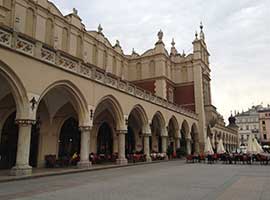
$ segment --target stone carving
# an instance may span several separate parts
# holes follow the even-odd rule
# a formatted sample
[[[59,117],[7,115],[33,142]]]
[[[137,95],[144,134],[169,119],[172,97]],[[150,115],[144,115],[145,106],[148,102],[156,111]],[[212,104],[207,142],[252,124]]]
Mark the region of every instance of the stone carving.
[[[59,61],[59,65],[64,68],[72,71],[76,71],[74,72],[78,71],[77,68],[78,64],[77,66],[77,63],[67,58],[60,56]]]
[[[21,38],[18,38],[16,42],[16,49],[21,52],[25,53],[29,55],[32,55],[33,57],[34,48],[34,44],[31,43]]]
[[[82,74],[82,75],[87,77],[90,78],[92,73],[92,71],[89,67],[82,65],[81,64],[80,70],[80,74]]]
[[[6,32],[2,30],[0,30],[0,44],[10,47],[11,45],[11,40],[12,38],[11,34]]]
[[[55,62],[55,53],[52,51],[42,48],[41,51],[41,59],[54,64]]]

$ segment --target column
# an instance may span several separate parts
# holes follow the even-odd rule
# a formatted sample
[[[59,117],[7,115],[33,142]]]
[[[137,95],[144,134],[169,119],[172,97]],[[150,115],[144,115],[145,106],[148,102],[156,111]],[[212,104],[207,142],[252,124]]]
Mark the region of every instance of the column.
[[[78,168],[89,168],[91,166],[91,162],[89,160],[89,151],[90,137],[90,133],[91,127],[89,126],[81,126],[83,127],[79,127],[79,128],[81,132],[81,138],[80,155],[80,162],[78,162]]]
[[[191,139],[189,138],[187,138],[186,141],[187,155],[190,155],[191,153]]]
[[[117,135],[118,133],[118,159],[116,161],[117,164],[120,165],[125,165],[127,164],[127,160],[125,156],[125,135],[127,134],[127,130],[118,130]]]
[[[20,120],[16,120],[17,125],[18,123],[19,129],[18,138],[17,151],[16,162],[15,166],[11,169],[10,174],[10,175],[17,176],[26,175],[30,175],[32,172],[32,168],[33,167],[29,166],[30,144],[31,138],[31,131],[32,125],[36,122],[33,120],[22,120],[18,119]]]
[[[149,139],[150,135],[149,134],[145,134],[144,137],[144,153],[146,156],[146,160],[147,162],[151,162],[150,152]]]
[[[162,153],[165,153],[166,157],[166,159],[168,159],[167,150],[167,136],[162,136]]]
[[[179,149],[180,147],[180,138],[176,138],[175,141],[176,145],[176,149]]]

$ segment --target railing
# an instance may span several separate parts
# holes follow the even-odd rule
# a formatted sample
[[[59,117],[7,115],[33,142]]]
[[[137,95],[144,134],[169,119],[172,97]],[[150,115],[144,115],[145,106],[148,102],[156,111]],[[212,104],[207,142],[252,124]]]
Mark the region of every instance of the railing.
[[[153,94],[126,81],[122,80],[118,77],[100,70],[95,66],[87,64],[82,61],[71,56],[66,53],[58,51],[54,49],[49,48],[44,44],[38,41],[35,41],[31,39],[27,39],[27,37],[22,34],[17,33],[11,30],[5,29],[0,27],[0,45],[15,50],[28,56],[30,56],[55,66],[71,72],[102,84],[116,89],[136,97],[171,110],[178,113],[182,114],[195,119],[198,119],[198,115],[193,112],[182,107],[178,105],[171,103],[164,99]]]

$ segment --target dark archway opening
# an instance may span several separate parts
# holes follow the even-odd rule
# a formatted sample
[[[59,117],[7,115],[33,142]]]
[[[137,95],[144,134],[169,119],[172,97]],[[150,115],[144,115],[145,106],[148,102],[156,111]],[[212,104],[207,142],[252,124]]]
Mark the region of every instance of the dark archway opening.
[[[126,146],[125,150],[126,154],[131,154],[135,153],[136,149],[135,148],[135,135],[133,130],[129,125],[128,127],[128,132],[125,139],[126,139]]]
[[[104,122],[100,127],[98,132],[97,141],[97,154],[102,155],[104,155],[106,158],[111,156],[113,153],[113,140],[111,128],[108,123]]]
[[[0,152],[1,159],[0,160],[0,169],[8,169],[14,166],[16,162],[17,147],[18,139],[18,125],[16,125],[15,120],[16,116],[16,112],[13,112],[7,119],[4,124],[1,135]]]
[[[81,136],[78,125],[78,121],[71,117],[65,121],[61,129],[59,139],[59,146],[58,157],[61,159],[70,159],[74,154],[75,153],[79,154],[80,152],[80,146]]]

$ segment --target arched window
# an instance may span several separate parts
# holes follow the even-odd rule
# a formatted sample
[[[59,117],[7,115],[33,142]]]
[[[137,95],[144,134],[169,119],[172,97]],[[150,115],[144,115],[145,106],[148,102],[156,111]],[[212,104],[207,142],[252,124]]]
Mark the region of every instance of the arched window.
[[[106,71],[107,66],[108,54],[106,50],[104,50],[103,59],[103,69],[105,69]]]
[[[81,36],[79,36],[81,35],[77,36],[77,52],[76,53],[77,57],[82,58],[83,44],[83,40]]]
[[[138,80],[142,78],[142,67],[141,63],[137,63],[136,66],[136,79]]]
[[[50,45],[53,46],[53,21],[51,19],[47,19],[46,24],[46,37],[45,42]]]
[[[32,8],[28,8],[27,11],[26,22],[25,33],[30,36],[33,37],[34,35],[34,23],[35,25],[34,16],[34,10]]]
[[[92,58],[94,66],[95,65],[97,65],[97,61],[98,51],[97,46],[95,43],[93,46]]]
[[[113,60],[112,73],[116,75],[117,75],[117,61],[115,56],[113,56]]]
[[[149,75],[150,77],[154,77],[155,75],[155,61],[151,60],[153,61],[150,61],[149,68]]]
[[[64,51],[68,51],[68,29],[66,28],[64,28],[62,34],[62,50]]]

